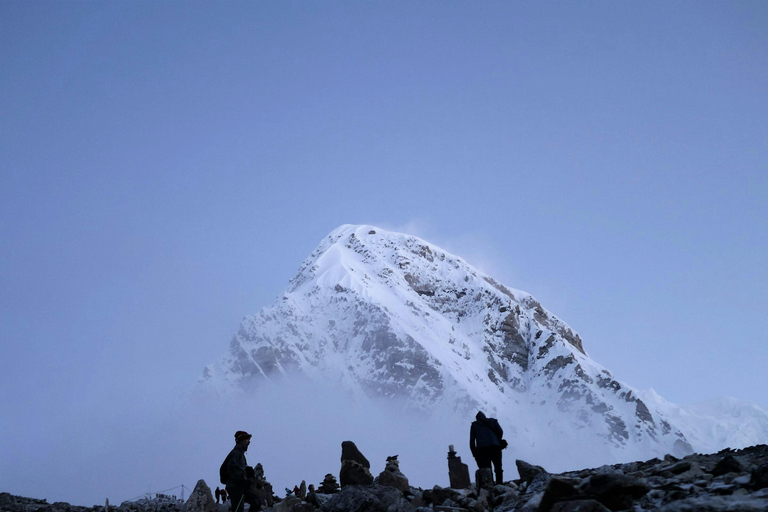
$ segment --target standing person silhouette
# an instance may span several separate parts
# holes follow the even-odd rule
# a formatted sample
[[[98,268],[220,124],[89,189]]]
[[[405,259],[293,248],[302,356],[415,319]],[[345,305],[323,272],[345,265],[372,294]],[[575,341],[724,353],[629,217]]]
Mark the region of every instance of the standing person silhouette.
[[[502,439],[503,431],[496,418],[487,418],[483,412],[479,411],[476,416],[476,420],[472,423],[470,431],[470,450],[479,468],[486,468],[491,469],[492,465],[494,470],[497,484],[503,484],[502,455],[502,443],[507,444]]]
[[[250,483],[247,476],[247,463],[245,454],[250,443],[251,435],[244,431],[239,431],[235,433],[236,445],[230,452],[224,461],[220,471],[222,480],[226,482],[226,491],[231,502],[231,512],[243,512],[245,503],[247,503],[251,506],[251,510],[258,510],[261,506],[261,500],[255,495],[248,491]]]

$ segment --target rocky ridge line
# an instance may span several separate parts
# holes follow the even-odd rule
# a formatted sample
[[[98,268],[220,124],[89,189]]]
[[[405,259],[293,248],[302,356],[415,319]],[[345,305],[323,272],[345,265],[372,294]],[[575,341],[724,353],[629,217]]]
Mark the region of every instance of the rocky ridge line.
[[[550,474],[543,468],[520,460],[516,461],[520,478],[501,485],[470,486],[464,489],[455,489],[436,486],[431,489],[411,488],[392,458],[388,459],[385,472],[397,473],[398,478],[385,478],[381,475],[370,484],[362,485],[348,484],[334,494],[323,494],[319,489],[303,496],[290,496],[262,510],[266,512],[587,512],[658,510],[664,512],[704,511],[709,512],[754,512],[768,510],[768,445],[758,445],[740,450],[726,449],[714,454],[693,454],[680,459],[667,454],[664,458],[554,474]],[[151,500],[123,503],[118,507],[81,507],[0,493],[0,512],[227,512],[228,505],[216,504],[206,483],[200,480],[186,503]]]

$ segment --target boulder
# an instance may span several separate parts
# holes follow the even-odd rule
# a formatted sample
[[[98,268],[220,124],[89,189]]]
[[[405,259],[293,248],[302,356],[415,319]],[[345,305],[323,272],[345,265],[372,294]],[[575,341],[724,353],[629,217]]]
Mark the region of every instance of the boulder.
[[[540,474],[546,474],[547,472],[543,467],[530,464],[524,461],[518,459],[516,461],[516,465],[520,476],[520,480],[529,484],[530,484],[535,477]]]
[[[768,487],[768,464],[763,464],[751,472],[750,485],[753,489],[759,490]]]
[[[408,493],[410,489],[409,481],[405,475],[399,471],[396,472],[384,470],[378,477],[378,485],[393,487],[404,493]]]
[[[541,500],[543,496],[543,492],[539,492],[533,494],[525,500],[521,508],[515,508],[515,510],[519,510],[521,512],[539,512],[539,507]]]
[[[325,494],[320,494],[314,491],[308,493],[306,500],[309,503],[313,505],[317,508],[320,508],[331,499],[332,496]]]
[[[303,501],[300,497],[293,495],[287,497],[273,507],[273,512],[315,512],[316,509],[314,505],[308,502]]]
[[[439,506],[450,500],[458,496],[458,493],[454,490],[450,488],[444,488],[436,485],[430,490],[424,491],[423,495],[426,500],[435,506]]]
[[[369,485],[373,484],[373,477],[368,468],[353,460],[343,460],[340,472],[340,481],[342,489],[351,485]]]
[[[729,473],[741,473],[745,471],[743,464],[738,459],[732,455],[727,455],[717,463],[711,472],[712,475],[719,476]]]
[[[596,500],[590,499],[583,500],[578,500],[561,502],[554,504],[550,510],[550,512],[609,512],[610,510]]]
[[[681,474],[677,475],[677,481],[684,483],[689,483],[704,479],[705,480],[712,479],[712,475],[708,474],[703,471],[698,463],[692,462],[689,470]]]
[[[674,475],[680,474],[688,471],[691,469],[692,463],[689,461],[684,460],[678,462],[671,465],[665,466],[659,469],[659,474],[666,472],[668,472]]]
[[[613,474],[599,474],[591,476],[581,488],[582,492],[588,497],[595,499],[613,511],[624,510],[632,507],[633,501],[643,496],[649,492],[650,488],[638,479],[630,476],[619,473]]]
[[[339,478],[342,489],[349,485],[371,485],[373,482],[373,477],[370,472],[370,464],[367,458],[363,455],[352,441],[344,441],[342,444],[341,467]]]
[[[481,468],[476,471],[475,475],[476,481],[476,487],[478,490],[483,489],[492,489],[494,486],[494,481],[493,474],[490,468]]]
[[[357,447],[354,442],[350,441],[343,441],[342,444],[342,450],[341,461],[354,461],[358,463],[364,467],[370,470],[370,464],[368,460],[360,451]]]
[[[492,499],[491,490],[489,489],[480,489],[476,500],[473,509],[475,512],[479,512],[487,510],[491,510],[493,508],[491,503]]]
[[[572,499],[578,496],[576,488],[577,483],[572,480],[559,477],[554,477],[549,480],[541,500],[540,509],[542,512],[546,512],[550,510],[555,503]]]
[[[343,487],[341,491],[337,493],[326,503],[321,508],[322,512],[414,512],[415,508],[408,502],[400,491],[391,487],[375,485],[368,486],[353,486]]]
[[[498,497],[494,502],[494,507],[504,511],[514,510],[520,500],[519,495],[513,489],[512,491],[499,495]]]
[[[182,507],[182,512],[217,512],[217,507],[210,489],[207,485],[205,481],[201,479],[196,484],[188,499]]]
[[[552,475],[545,473],[540,473],[535,475],[532,481],[527,486],[525,490],[526,494],[534,494],[539,493],[543,494],[549,482],[552,478]]]

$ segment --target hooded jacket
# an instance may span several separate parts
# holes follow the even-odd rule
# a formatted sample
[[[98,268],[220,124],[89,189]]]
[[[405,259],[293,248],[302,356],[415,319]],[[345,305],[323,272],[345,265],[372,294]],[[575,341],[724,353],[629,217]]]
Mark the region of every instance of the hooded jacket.
[[[476,415],[476,420],[472,423],[470,431],[470,449],[474,456],[477,449],[480,448],[495,446],[501,447],[501,440],[503,435],[503,431],[498,422],[495,418],[487,418],[482,411]]]

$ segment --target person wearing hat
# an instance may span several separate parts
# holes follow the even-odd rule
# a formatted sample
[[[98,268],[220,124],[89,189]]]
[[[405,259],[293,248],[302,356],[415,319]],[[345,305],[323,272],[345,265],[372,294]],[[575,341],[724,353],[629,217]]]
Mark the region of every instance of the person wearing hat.
[[[249,484],[246,471],[247,465],[245,454],[248,448],[252,436],[244,431],[237,431],[235,434],[236,445],[230,452],[222,465],[222,480],[226,480],[226,490],[230,499],[232,512],[243,512],[245,503],[249,504],[254,511],[261,507],[261,501],[259,498],[248,491]]]

